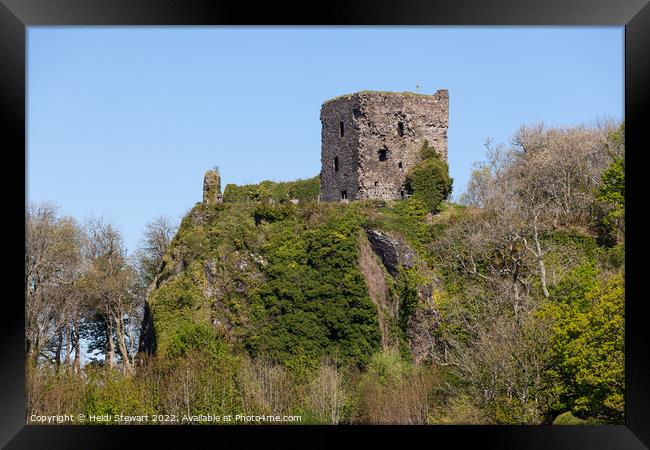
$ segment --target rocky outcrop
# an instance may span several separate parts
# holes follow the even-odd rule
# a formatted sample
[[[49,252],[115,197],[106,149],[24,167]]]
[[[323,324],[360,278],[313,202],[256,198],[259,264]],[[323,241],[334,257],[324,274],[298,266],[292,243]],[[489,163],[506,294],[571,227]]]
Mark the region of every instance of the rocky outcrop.
[[[391,275],[395,277],[398,275],[401,268],[412,268],[414,263],[415,253],[409,246],[381,231],[380,230],[367,230],[368,239],[373,250],[381,259],[383,264]]]
[[[156,349],[156,335],[155,328],[149,302],[145,301],[144,307],[143,320],[141,326],[138,348],[138,353],[151,355],[155,353]],[[168,261],[164,259],[158,274],[154,278],[147,288],[145,295],[145,298],[149,299],[153,291],[159,287],[163,280],[161,276]]]
[[[434,294],[438,281],[432,274],[432,282],[418,288],[418,306],[412,316],[408,319],[406,331],[407,340],[410,348],[414,363],[418,364],[431,359],[435,352],[435,337],[434,333],[439,321],[438,313],[435,307]]]
[[[417,306],[412,314],[406,321],[406,336],[415,364],[431,359],[435,351],[435,338],[434,333],[438,323],[438,315],[435,306],[434,292],[440,284],[434,273],[421,262],[418,265],[418,270],[428,282],[417,287]],[[386,270],[392,276],[398,279],[401,270],[415,267],[417,257],[415,252],[407,244],[383,231],[367,230],[368,241],[373,251],[380,259]],[[362,244],[360,259],[362,263],[362,269],[370,295],[378,309],[378,313],[382,332],[382,343],[384,347],[389,344],[386,334],[386,322],[388,318],[395,320],[399,320],[399,307],[386,294],[386,285],[379,270],[372,271],[372,265],[367,262],[371,259],[364,255]],[[367,267],[364,269],[363,259]]]
[[[164,257],[160,269],[147,294],[148,303],[143,323],[140,348],[142,353],[167,353],[175,324],[158,326],[167,317],[164,313],[180,308],[192,321],[211,327],[217,337],[235,345],[257,345],[255,339],[261,327],[285,313],[274,306],[277,299],[289,304],[278,292],[265,289],[279,269],[285,270],[277,255],[286,255],[290,263],[305,264],[300,251],[293,249],[288,254],[280,242],[272,241],[266,229],[254,228],[254,216],[259,207],[251,205],[244,211],[229,206],[209,207],[199,204],[188,215]],[[374,348],[380,343],[383,349],[397,348],[406,339],[416,364],[430,359],[435,349],[435,330],[438,320],[434,303],[436,287],[435,275],[398,232],[362,228],[356,230],[358,241],[357,261],[363,280],[358,279],[356,268],[345,268],[351,260],[345,259],[326,268],[331,271],[326,279],[315,273],[312,281],[314,285],[322,280],[332,286],[336,284],[331,275],[344,271],[355,275],[349,282],[365,282],[365,289],[353,289],[369,318],[376,313],[377,325],[367,320],[359,341]],[[356,318],[347,319],[348,305],[337,305],[336,315],[345,318],[345,326],[357,326]],[[289,207],[294,213],[290,226],[307,215],[296,215],[293,206],[269,207],[270,212],[281,214]],[[319,218],[309,226],[339,225],[338,216]],[[274,290],[294,281],[288,270],[282,274],[282,284],[275,282]],[[197,253],[196,243],[210,242],[209,248]],[[313,298],[314,303],[328,297],[328,291],[322,290],[322,294]],[[273,225],[278,221],[285,220],[284,216],[269,224],[281,231],[284,225]],[[232,243],[246,233],[245,245]],[[319,214],[335,213],[324,208]],[[265,294],[263,305],[260,301],[261,293]],[[261,352],[270,351],[261,344]],[[242,227],[232,226],[243,221]],[[303,245],[309,242],[303,235]],[[333,341],[338,338],[326,336]],[[312,287],[305,284],[301,288]]]
[[[396,322],[398,314],[398,303],[397,299],[391,298],[386,282],[385,273],[379,258],[373,251],[368,240],[362,235],[359,240],[359,267],[364,278],[369,295],[376,309],[381,336],[381,345],[383,350],[394,344],[389,332],[389,322]]]

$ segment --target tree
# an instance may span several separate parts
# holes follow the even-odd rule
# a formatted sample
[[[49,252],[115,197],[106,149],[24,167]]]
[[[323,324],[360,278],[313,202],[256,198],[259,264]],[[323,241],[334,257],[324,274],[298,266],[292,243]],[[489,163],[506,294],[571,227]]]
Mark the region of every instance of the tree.
[[[458,346],[451,361],[458,371],[462,389],[474,399],[475,406],[483,411],[492,422],[505,424],[540,424],[549,402],[547,383],[545,371],[550,361],[549,322],[530,315],[520,322],[506,316],[502,315],[490,321],[484,320],[477,325],[477,338],[468,344]]]
[[[163,258],[177,230],[177,225],[172,222],[172,220],[165,216],[159,216],[151,222],[147,223],[145,231],[138,250],[135,256],[135,265],[138,273],[145,288],[149,286],[157,274],[161,266]]]
[[[604,419],[612,423],[622,423],[624,416],[624,278],[622,273],[616,274],[604,282],[599,282],[595,267],[588,265],[577,269],[553,291],[554,302],[547,305],[546,309],[554,320],[552,341],[555,355],[549,374],[559,398],[554,408],[558,412],[569,409],[579,417]]]
[[[79,276],[80,264],[80,230],[72,218],[59,218],[57,207],[51,203],[31,204],[26,212],[25,267],[26,335],[26,350],[29,358],[36,362],[44,350],[54,342],[55,348],[53,358],[58,365],[60,361],[64,334],[70,343],[70,333],[68,317],[73,316],[77,308],[78,297],[74,296],[74,288]],[[67,348],[66,361],[69,357],[69,344]]]
[[[594,201],[606,197],[616,218],[616,205],[624,205],[624,176],[622,139],[617,138],[610,123],[603,126],[547,129],[541,125],[520,128],[509,146],[487,143],[487,160],[477,165],[463,200],[469,207],[462,216],[442,231],[429,249],[447,275],[447,292],[438,300],[439,322],[436,337],[440,355],[435,358],[450,367],[458,382],[449,385],[474,399],[474,405],[493,421],[500,423],[537,423],[569,408],[577,415],[616,421],[622,417],[622,307],[622,293],[612,287],[609,295],[596,294],[600,273],[591,273],[582,281],[593,287],[567,296],[582,306],[550,308],[557,301],[570,303],[565,294],[559,295],[572,275],[554,276],[556,269],[564,270],[576,265],[576,256],[589,260],[590,256],[582,251],[576,255],[574,245],[589,245],[588,227],[592,219]],[[547,265],[552,269],[547,280]],[[568,232],[570,243],[563,241]]]
[[[549,231],[561,227],[587,225],[593,198],[593,192],[600,182],[600,175],[611,156],[607,137],[611,132],[611,123],[599,128],[576,127],[562,129],[546,128],[541,124],[532,126],[522,127],[515,133],[510,146],[486,144],[489,159],[478,166],[471,176],[468,193],[463,197],[466,203],[483,207],[494,214],[498,220],[535,260],[542,292],[545,297],[549,296],[545,257],[550,250],[544,245],[543,236]]]
[[[600,186],[596,193],[596,226],[600,242],[608,246],[624,240],[625,218],[625,172],[624,149],[624,124],[608,136],[607,145],[608,151],[613,161],[601,175]]]
[[[128,349],[134,347],[135,336],[133,330],[138,330],[136,321],[138,304],[135,286],[136,281],[134,269],[128,264],[126,252],[121,235],[110,222],[99,218],[90,218],[86,225],[87,240],[83,250],[88,263],[83,282],[86,296],[94,311],[93,320],[95,327],[104,331],[105,355],[106,364],[113,369],[116,363],[116,343],[124,371],[129,372],[132,365],[133,352]]]

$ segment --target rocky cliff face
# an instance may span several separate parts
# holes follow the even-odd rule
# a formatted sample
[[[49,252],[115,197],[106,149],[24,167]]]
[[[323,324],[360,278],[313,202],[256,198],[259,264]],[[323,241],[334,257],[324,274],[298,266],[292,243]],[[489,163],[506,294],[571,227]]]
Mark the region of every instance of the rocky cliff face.
[[[412,268],[414,263],[415,253],[412,249],[400,241],[379,230],[370,229],[367,232],[368,239],[373,249],[380,257],[382,262],[391,275],[397,276],[400,270]]]
[[[404,276],[404,271],[417,267],[420,272],[424,274],[423,282],[416,287],[416,304],[414,309],[402,322],[406,322],[406,338],[415,363],[419,363],[431,357],[435,348],[435,342],[434,331],[438,321],[434,300],[434,293],[436,289],[440,289],[440,284],[432,271],[418,257],[415,251],[402,240],[380,230],[369,229],[366,234],[371,247],[374,252],[380,259],[389,275],[396,279]],[[400,321],[400,309],[394,306],[388,310],[393,312],[392,318],[396,321]],[[373,290],[368,282],[368,287],[372,297]],[[389,303],[384,300],[384,304]]]

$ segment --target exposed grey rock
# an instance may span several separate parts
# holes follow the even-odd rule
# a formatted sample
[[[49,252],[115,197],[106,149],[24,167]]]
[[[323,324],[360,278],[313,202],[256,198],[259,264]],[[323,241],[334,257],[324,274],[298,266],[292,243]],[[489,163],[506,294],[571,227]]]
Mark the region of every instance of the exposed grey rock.
[[[246,287],[244,282],[242,280],[236,279],[234,281],[235,291],[239,293],[242,293],[246,291]]]
[[[406,172],[421,160],[420,148],[425,140],[434,147],[443,160],[447,162],[448,90],[439,90],[434,95],[365,91],[335,98],[324,103],[320,115],[322,126],[321,180],[320,197],[321,201],[333,201],[367,199],[397,200],[406,196],[404,185]]]
[[[216,277],[217,273],[216,268],[216,264],[214,260],[210,259],[205,263],[204,268],[204,273],[207,281],[204,293],[206,297],[211,298],[216,295],[215,289],[213,288],[216,284]]]
[[[440,282],[433,272],[426,265],[423,261],[416,261],[416,254],[409,246],[398,239],[382,231],[372,229],[367,231],[368,241],[374,253],[378,255],[388,273],[394,277],[399,277],[401,268],[411,268],[418,264],[418,271],[428,282],[419,286],[417,292],[417,306],[411,316],[407,318],[406,335],[413,359],[416,364],[432,359],[436,350],[435,330],[438,325],[439,319],[434,294],[436,290],[440,288]],[[398,309],[393,309],[393,319],[397,321],[399,314]],[[388,312],[392,308],[387,308]]]
[[[408,319],[406,333],[413,360],[415,364],[419,364],[426,360],[430,360],[435,353],[436,347],[436,341],[434,333],[439,321],[439,317],[435,305],[433,294],[438,280],[434,279],[431,283],[421,286],[418,291],[418,306],[411,317]]]
[[[381,231],[372,229],[367,231],[367,236],[373,250],[381,259],[388,272],[394,277],[398,275],[401,268],[412,268],[414,263],[415,253],[410,247],[396,239]]]
[[[268,265],[268,261],[261,255],[255,255],[254,253],[250,253],[251,258],[258,264],[262,267],[266,267]]]

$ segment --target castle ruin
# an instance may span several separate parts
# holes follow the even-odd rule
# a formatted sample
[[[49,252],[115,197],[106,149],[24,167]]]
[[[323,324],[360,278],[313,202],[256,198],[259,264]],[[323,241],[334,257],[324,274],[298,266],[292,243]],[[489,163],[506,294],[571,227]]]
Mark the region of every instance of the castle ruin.
[[[404,185],[406,172],[420,161],[420,150],[425,139],[432,145],[443,160],[447,161],[448,90],[438,90],[434,95],[365,91],[338,97],[325,102],[321,107],[322,139],[320,186],[320,200],[325,201],[340,201],[370,199],[395,200],[407,197]]]
[[[215,167],[214,169],[209,170],[205,173],[203,187],[203,203],[206,205],[213,205],[223,203],[223,195],[221,191],[221,178],[219,172],[219,168]]]

